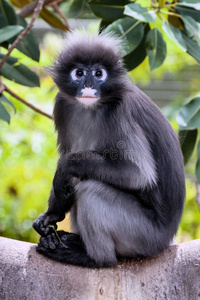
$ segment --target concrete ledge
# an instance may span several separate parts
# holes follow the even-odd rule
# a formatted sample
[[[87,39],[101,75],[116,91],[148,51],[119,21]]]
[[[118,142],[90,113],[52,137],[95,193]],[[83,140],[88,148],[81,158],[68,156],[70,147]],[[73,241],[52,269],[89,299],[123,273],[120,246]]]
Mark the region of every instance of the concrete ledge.
[[[34,244],[4,238],[0,238],[0,300],[53,300],[68,299],[72,300],[76,299],[85,300],[101,299],[106,300],[112,299],[133,300],[195,300],[200,299],[200,239],[169,247],[166,251],[154,258],[118,264],[116,268],[96,270],[86,269],[74,266],[64,265],[46,258],[36,253]]]

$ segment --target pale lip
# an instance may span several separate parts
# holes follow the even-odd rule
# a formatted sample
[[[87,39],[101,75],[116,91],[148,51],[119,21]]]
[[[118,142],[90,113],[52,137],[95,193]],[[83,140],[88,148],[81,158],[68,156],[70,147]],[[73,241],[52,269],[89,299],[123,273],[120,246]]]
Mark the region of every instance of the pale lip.
[[[86,105],[89,105],[93,104],[98,101],[100,97],[93,96],[89,96],[88,94],[88,96],[84,95],[85,96],[81,96],[77,97],[77,100],[82,103]]]

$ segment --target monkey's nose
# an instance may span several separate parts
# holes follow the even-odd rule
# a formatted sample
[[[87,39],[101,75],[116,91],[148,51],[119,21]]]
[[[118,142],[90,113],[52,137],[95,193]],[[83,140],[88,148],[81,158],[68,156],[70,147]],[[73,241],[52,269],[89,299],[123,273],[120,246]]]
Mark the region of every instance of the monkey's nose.
[[[91,78],[89,77],[87,78],[86,78],[84,86],[87,88],[93,88],[93,84]]]

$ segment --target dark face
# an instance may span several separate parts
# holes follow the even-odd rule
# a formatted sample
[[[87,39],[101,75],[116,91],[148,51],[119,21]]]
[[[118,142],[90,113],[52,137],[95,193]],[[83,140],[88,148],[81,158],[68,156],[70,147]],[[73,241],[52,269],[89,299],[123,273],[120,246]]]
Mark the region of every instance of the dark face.
[[[80,64],[79,64],[76,68],[71,71],[70,74],[73,86],[76,86],[76,94],[74,95],[78,101],[87,106],[88,106],[92,105],[98,101],[101,96],[101,85],[106,82],[106,81],[108,77],[108,73],[105,68],[98,64],[94,65],[90,67],[85,67],[84,65]]]
[[[73,49],[73,51],[64,51],[60,56],[53,70],[54,80],[58,86],[59,89],[66,94],[73,97],[77,101],[87,107],[92,106],[97,103],[100,104],[111,103],[115,104],[121,97],[122,91],[122,85],[123,79],[126,73],[118,57],[111,51],[106,50],[103,46],[98,46],[92,48],[82,47],[82,51],[78,48]]]

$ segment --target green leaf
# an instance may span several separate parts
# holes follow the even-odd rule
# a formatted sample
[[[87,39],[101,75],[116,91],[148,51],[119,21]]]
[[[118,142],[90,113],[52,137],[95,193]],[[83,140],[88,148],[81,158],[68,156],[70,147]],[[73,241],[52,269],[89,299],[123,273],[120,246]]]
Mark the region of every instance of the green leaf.
[[[107,21],[113,21],[123,17],[124,6],[130,2],[127,0],[114,0],[116,1],[110,0],[93,0],[89,2],[89,5],[94,14],[99,17]]]
[[[180,30],[169,23],[168,22],[164,22],[162,27],[163,31],[176,43],[185,53],[187,50],[187,46],[186,46],[184,41]]]
[[[143,37],[144,31],[143,25],[141,22],[129,17],[125,17],[114,22],[106,28],[104,32],[113,32],[122,40],[123,44],[123,54],[124,56],[132,52],[140,43]]]
[[[181,0],[176,4],[179,5],[189,7],[194,8],[192,9],[200,10],[200,5],[199,0]]]
[[[0,74],[7,78],[8,79],[14,81],[19,84],[31,87],[38,87],[40,86],[39,79],[38,75],[34,72],[32,71],[24,65],[18,63],[18,59],[17,59],[13,57],[9,57],[9,58],[4,64],[0,70]],[[0,58],[1,58],[5,55],[0,54]]]
[[[0,103],[0,119],[7,122],[9,125],[10,121],[10,115],[9,114],[1,102]]]
[[[53,13],[45,7],[43,7],[42,11],[40,13],[40,17],[44,20],[50,25],[53,27],[61,30],[64,31],[68,30],[68,27]]]
[[[16,111],[15,107],[11,101],[6,98],[3,94],[0,94],[0,102],[3,102],[8,105],[12,107],[14,109],[15,113]]]
[[[185,16],[181,18],[183,19],[182,20],[184,24],[186,32],[188,37],[196,41],[200,47],[200,24],[194,20],[194,19],[189,16]]]
[[[152,29],[154,30],[150,30],[148,34],[147,33],[146,41],[145,45],[147,54],[148,55],[150,68],[152,70],[158,68],[164,62],[166,55],[166,44],[164,40],[163,39],[161,32],[156,28]]]
[[[190,38],[183,32],[182,31],[182,36],[187,47],[187,52],[193,57],[200,63],[200,47],[196,41]]]
[[[197,21],[200,21],[200,15],[199,11],[191,8],[178,5],[176,5],[175,8],[176,12],[181,15],[184,16],[186,15],[191,17]]]
[[[141,21],[146,22],[151,22],[155,21],[157,16],[156,16],[155,12],[148,9],[140,6],[141,5],[136,3],[132,3],[125,6],[124,15],[126,15],[134,18]]]
[[[38,42],[32,29],[29,32],[22,40],[17,46],[17,49],[32,59],[36,61],[39,61],[40,57],[40,51]],[[17,21],[19,25],[23,26],[23,28],[25,28],[27,27],[27,23],[22,17],[18,16],[17,17]]]
[[[136,49],[134,50],[129,54],[124,57],[124,62],[127,70],[130,71],[137,67],[138,65],[142,63],[146,56],[145,44],[146,36],[150,29],[150,26],[147,24],[145,24],[144,33],[143,39],[142,40]]]
[[[69,12],[68,14],[69,18],[76,18],[80,17],[81,14],[85,11],[86,1],[87,0],[73,0],[69,8]]]
[[[196,142],[198,131],[199,130],[196,129],[192,130],[183,130],[179,131],[179,139],[184,159],[184,164],[187,164],[194,150],[194,149]]]
[[[177,117],[177,121],[179,125],[179,129],[182,130],[192,130],[197,128],[200,127],[200,97],[197,97],[191,100],[191,101],[181,108],[181,110],[178,116]]]
[[[15,12],[13,8],[9,2],[5,0],[0,0],[0,28],[2,28],[8,25],[16,25],[17,18]]]
[[[20,33],[23,29],[23,27],[21,26],[16,25],[13,25],[9,26],[5,26],[4,28],[0,29],[0,43],[4,42],[15,36]]]
[[[197,158],[198,158],[196,166],[196,176],[198,180],[199,184],[200,182],[200,140],[197,147]]]

